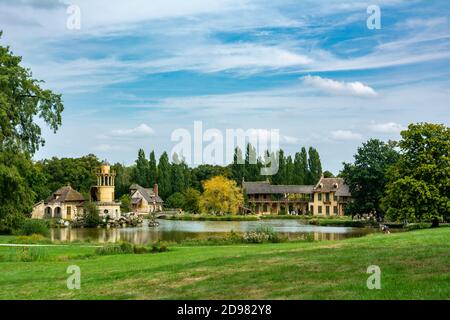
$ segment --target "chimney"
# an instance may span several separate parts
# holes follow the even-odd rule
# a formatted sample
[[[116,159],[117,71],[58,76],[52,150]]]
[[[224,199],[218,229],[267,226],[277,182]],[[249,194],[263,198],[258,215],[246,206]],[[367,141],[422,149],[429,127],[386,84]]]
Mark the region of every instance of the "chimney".
[[[154,191],[155,196],[158,196],[158,184],[155,183],[153,189],[153,193]]]

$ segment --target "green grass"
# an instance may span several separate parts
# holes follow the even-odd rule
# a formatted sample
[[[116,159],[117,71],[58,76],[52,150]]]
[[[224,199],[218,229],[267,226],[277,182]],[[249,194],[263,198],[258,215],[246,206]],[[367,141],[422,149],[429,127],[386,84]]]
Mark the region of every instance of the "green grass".
[[[48,261],[20,262],[0,262],[0,299],[223,299],[450,299],[450,227],[389,234],[374,234],[364,237],[338,241],[218,246],[170,247],[170,251],[156,254],[139,254],[100,256],[94,254],[95,248],[76,245],[69,246],[47,247]],[[66,285],[66,270],[69,265],[78,265],[81,269],[81,290],[67,290]],[[366,288],[367,268],[371,265],[378,265],[381,269],[381,290],[370,290]],[[17,249],[0,246],[0,255]]]

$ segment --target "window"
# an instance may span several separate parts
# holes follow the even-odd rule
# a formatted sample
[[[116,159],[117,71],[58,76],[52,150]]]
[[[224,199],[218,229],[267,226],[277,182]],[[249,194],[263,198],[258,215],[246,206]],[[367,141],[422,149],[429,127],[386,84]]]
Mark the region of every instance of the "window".
[[[326,215],[329,216],[330,214],[330,206],[326,206]]]
[[[331,194],[327,193],[325,194],[325,198],[327,202],[330,201],[330,195]]]
[[[334,214],[338,214],[338,207],[336,206],[333,207],[333,212]]]
[[[318,213],[321,214],[322,214],[322,206],[318,206]]]
[[[337,201],[337,197],[335,193],[333,196],[334,201]]]
[[[322,195],[320,192],[318,195],[318,201],[322,201]]]

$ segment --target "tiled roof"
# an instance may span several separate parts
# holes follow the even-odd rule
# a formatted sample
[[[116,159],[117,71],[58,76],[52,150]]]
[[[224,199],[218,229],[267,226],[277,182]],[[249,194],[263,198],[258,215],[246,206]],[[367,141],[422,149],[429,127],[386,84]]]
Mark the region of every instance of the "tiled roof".
[[[324,178],[322,177],[319,182],[315,185],[271,185],[268,181],[254,182],[243,182],[243,188],[247,194],[287,194],[285,193],[294,194],[311,194],[315,192],[336,192],[336,196],[351,196],[348,185],[347,186],[342,178]]]
[[[288,193],[293,194],[309,194],[313,193],[314,185],[272,185],[268,182],[244,182],[243,186],[247,194],[284,194]]]
[[[64,186],[56,191],[49,197],[45,200],[45,203],[50,204],[54,203],[75,202],[81,202],[85,201],[83,195],[75,190],[70,186]]]
[[[154,201],[157,203],[162,203],[164,202],[160,197],[155,195],[154,191],[152,189],[148,189],[144,188],[137,184],[133,184],[130,188],[130,189],[132,192],[132,197],[136,191],[140,191],[139,192],[145,199],[148,203],[153,203]]]

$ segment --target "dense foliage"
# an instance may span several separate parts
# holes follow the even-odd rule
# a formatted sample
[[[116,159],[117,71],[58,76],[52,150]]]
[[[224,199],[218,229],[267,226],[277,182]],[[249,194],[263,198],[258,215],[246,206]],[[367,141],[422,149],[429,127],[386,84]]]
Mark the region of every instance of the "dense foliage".
[[[410,124],[408,129],[401,133],[402,139],[399,143],[401,154],[399,159],[389,170],[387,174],[388,181],[386,189],[386,194],[382,201],[382,205],[390,219],[410,222],[419,221],[433,221],[433,225],[437,226],[440,221],[449,219],[450,215],[450,129],[444,125],[424,123]]]
[[[340,174],[345,180],[349,187],[353,200],[347,208],[348,212],[353,215],[364,213],[376,213],[380,219],[384,213],[380,207],[380,204],[385,188],[388,179],[386,173],[389,167],[397,161],[399,155],[395,148],[395,143],[385,143],[376,139],[371,139],[359,147],[354,157],[354,163],[344,163],[344,168]]]

